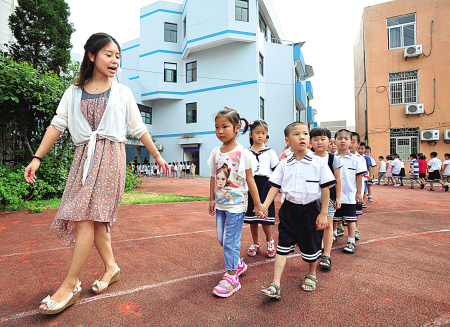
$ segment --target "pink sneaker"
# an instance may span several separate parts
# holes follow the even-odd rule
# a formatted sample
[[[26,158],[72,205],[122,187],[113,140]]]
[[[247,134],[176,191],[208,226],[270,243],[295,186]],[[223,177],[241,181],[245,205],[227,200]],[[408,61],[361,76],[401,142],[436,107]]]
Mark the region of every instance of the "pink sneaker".
[[[247,265],[244,262],[243,258],[241,258],[239,262],[239,263],[236,274],[238,275],[236,276],[239,276],[244,273],[247,269]]]
[[[235,282],[225,274],[222,279],[217,286],[213,289],[213,293],[217,296],[225,298],[230,296],[239,290],[240,290],[241,286],[241,285],[238,277]]]

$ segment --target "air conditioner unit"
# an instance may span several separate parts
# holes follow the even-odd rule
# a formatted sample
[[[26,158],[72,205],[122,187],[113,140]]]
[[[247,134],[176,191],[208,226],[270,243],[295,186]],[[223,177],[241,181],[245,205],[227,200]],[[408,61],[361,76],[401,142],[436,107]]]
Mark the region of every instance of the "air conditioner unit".
[[[439,140],[439,130],[425,130],[420,132],[420,137],[421,141],[435,141]]]
[[[444,131],[444,140],[448,141],[449,139],[450,141],[450,129],[448,129]]]
[[[420,55],[421,53],[422,55],[422,45],[420,44],[421,45],[416,45],[408,46],[404,48],[404,56],[405,58],[410,57],[415,57]]]
[[[405,111],[406,115],[415,114],[423,114],[424,112],[424,105],[422,104],[407,104],[405,107]]]
[[[162,145],[164,144],[156,144],[156,147],[158,151],[163,151],[164,146]]]

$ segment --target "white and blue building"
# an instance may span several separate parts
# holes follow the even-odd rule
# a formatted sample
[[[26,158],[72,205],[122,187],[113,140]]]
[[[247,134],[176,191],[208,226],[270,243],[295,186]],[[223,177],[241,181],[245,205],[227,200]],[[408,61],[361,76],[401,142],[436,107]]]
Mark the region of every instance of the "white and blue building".
[[[140,38],[122,44],[121,82],[129,86],[132,90],[150,134],[166,161],[195,161],[199,175],[210,176],[206,162],[212,149],[221,143],[215,136],[214,113],[226,106],[233,108],[250,121],[261,118],[269,123],[270,146],[280,154],[285,144],[283,131],[286,125],[294,121],[302,121],[313,127],[315,110],[309,105],[313,97],[313,86],[307,79],[313,75],[312,67],[305,64],[301,49],[304,42],[296,43],[285,41],[280,23],[270,0],[229,0],[213,1],[186,0],[182,1],[158,1],[142,8],[140,12]],[[137,155],[141,162],[145,158],[152,159],[142,144],[127,143],[127,161],[131,161]],[[245,146],[249,146],[247,134],[239,138],[239,142]]]

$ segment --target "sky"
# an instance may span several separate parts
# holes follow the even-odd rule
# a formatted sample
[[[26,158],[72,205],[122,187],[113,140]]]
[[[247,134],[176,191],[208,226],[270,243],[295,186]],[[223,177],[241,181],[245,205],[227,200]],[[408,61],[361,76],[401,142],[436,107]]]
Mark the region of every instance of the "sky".
[[[342,1],[330,0],[313,1],[299,0],[272,0],[276,13],[281,24],[286,40],[297,42],[305,41],[302,50],[305,62],[313,67],[315,76],[311,78],[314,94],[314,98],[310,103],[313,108],[317,110],[316,121],[347,120],[347,126],[355,126],[355,119],[353,53],[353,47],[360,24],[363,11],[365,7],[385,2],[389,0],[346,0]],[[83,46],[90,35],[96,32],[105,32],[115,37],[120,44],[139,37],[139,11],[141,7],[153,2],[155,0],[66,0],[70,7],[71,13],[69,21],[74,24],[76,32],[72,34],[73,53],[84,54]]]

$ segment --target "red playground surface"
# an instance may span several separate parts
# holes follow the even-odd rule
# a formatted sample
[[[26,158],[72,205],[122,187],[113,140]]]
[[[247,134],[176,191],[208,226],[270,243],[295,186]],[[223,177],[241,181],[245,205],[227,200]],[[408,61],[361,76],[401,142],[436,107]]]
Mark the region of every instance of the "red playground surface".
[[[450,326],[450,192],[437,191],[433,192],[405,187],[373,186],[373,202],[368,204],[360,221],[361,240],[357,241],[356,253],[351,255],[341,252],[346,243],[346,234],[339,238],[332,251],[333,268],[330,272],[317,271],[317,290],[309,293],[299,289],[308,265],[300,257],[298,249],[288,257],[281,285],[281,299],[277,301],[260,295],[260,288],[272,282],[273,260],[265,257],[266,245],[260,228],[261,252],[254,258],[247,256],[246,251],[251,242],[250,228],[243,225],[241,255],[249,267],[241,277],[242,290],[226,299],[216,297],[211,293],[224,272],[223,251],[216,238],[214,217],[208,216],[208,202],[127,205],[120,208],[117,222],[111,227],[114,253],[121,270],[120,279],[103,294],[95,295],[90,291],[90,284],[104,272],[101,260],[94,247],[80,278],[83,290],[75,305],[55,316],[40,315],[37,310],[40,300],[57,289],[69,267],[72,249],[61,246],[55,232],[49,228],[57,209],[37,213],[23,212],[0,213],[0,326],[270,326]],[[158,192],[208,196],[209,179],[155,179],[145,178],[142,190]],[[281,206],[277,197],[277,209]]]

